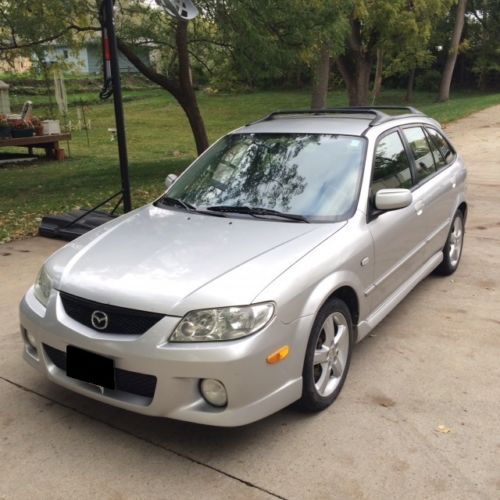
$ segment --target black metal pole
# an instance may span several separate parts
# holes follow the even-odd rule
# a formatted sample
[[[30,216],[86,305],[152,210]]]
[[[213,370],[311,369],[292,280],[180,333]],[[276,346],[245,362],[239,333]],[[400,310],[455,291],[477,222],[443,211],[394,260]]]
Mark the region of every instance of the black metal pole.
[[[107,32],[109,43],[111,72],[113,88],[113,95],[117,136],[123,198],[124,212],[129,212],[132,208],[128,163],[124,117],[119,65],[118,50],[114,24],[114,0],[104,0],[105,25]]]

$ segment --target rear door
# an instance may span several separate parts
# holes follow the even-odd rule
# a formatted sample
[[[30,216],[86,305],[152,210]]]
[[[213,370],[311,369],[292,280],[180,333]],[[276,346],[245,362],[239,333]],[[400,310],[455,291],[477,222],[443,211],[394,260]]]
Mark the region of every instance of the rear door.
[[[437,185],[434,191],[436,194],[434,199],[430,201],[430,206],[435,207],[436,215],[436,219],[440,219],[440,223],[431,216],[429,221],[430,227],[430,232],[428,244],[428,252],[429,256],[443,249],[449,230],[453,213],[456,208],[457,195],[464,178],[461,166],[458,161],[457,155],[449,143],[439,131],[431,127],[425,127],[434,156],[437,170],[436,179],[431,181]],[[435,212],[433,207],[431,213]]]
[[[450,225],[454,200],[453,187],[454,182],[452,169],[445,168],[448,163],[432,138],[431,133],[422,126],[412,126],[403,128],[403,133],[407,141],[415,162],[416,178],[416,184],[414,192],[422,201],[425,223],[426,221],[425,236],[426,245],[425,252],[426,260],[443,248]]]
[[[409,152],[405,146],[402,136],[402,132],[398,129],[394,129],[380,137],[376,148],[372,173],[371,192],[372,216],[369,216],[368,226],[373,238],[375,261],[373,265],[374,273],[374,282],[369,290],[371,307],[373,311],[384,302],[394,291],[414,274],[422,265],[425,261],[423,249],[425,244],[426,228],[424,217],[424,204],[419,192],[414,192],[413,201],[411,205],[403,209],[385,212],[378,214],[374,211],[373,202],[376,192],[384,188],[403,188],[412,189],[415,181],[415,177],[411,167]]]

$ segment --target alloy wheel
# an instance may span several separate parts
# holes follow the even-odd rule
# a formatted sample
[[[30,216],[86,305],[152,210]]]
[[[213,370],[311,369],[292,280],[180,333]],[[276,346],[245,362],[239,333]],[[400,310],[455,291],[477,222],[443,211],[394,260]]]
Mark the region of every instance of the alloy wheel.
[[[319,333],[314,354],[313,369],[314,385],[318,394],[323,397],[328,397],[335,391],[341,380],[347,363],[349,350],[349,329],[347,320],[343,314],[339,312],[334,312],[327,317],[324,322]]]

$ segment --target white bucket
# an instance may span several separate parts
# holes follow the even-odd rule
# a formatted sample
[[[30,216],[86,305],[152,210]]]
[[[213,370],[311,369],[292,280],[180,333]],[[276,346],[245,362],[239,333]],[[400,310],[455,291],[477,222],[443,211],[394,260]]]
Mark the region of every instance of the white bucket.
[[[43,120],[42,122],[43,130],[43,135],[59,134],[61,133],[59,120]]]

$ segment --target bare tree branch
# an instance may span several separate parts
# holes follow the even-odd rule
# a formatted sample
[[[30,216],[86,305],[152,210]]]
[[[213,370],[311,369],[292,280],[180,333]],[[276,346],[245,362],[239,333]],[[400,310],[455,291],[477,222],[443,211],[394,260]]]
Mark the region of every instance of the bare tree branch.
[[[92,31],[99,31],[102,29],[100,27],[88,26],[79,26],[71,24],[65,28],[49,36],[41,38],[36,40],[19,42],[14,37],[12,43],[8,45],[0,44],[0,52],[11,50],[15,50],[20,49],[33,47],[54,41],[62,37],[66,34],[71,31],[81,32]]]
[[[126,58],[146,77],[153,82],[164,88],[169,92],[177,99],[181,97],[181,89],[179,84],[175,81],[157,72],[150,66],[143,62],[137,55],[129,45],[119,38],[117,40],[119,49]]]

